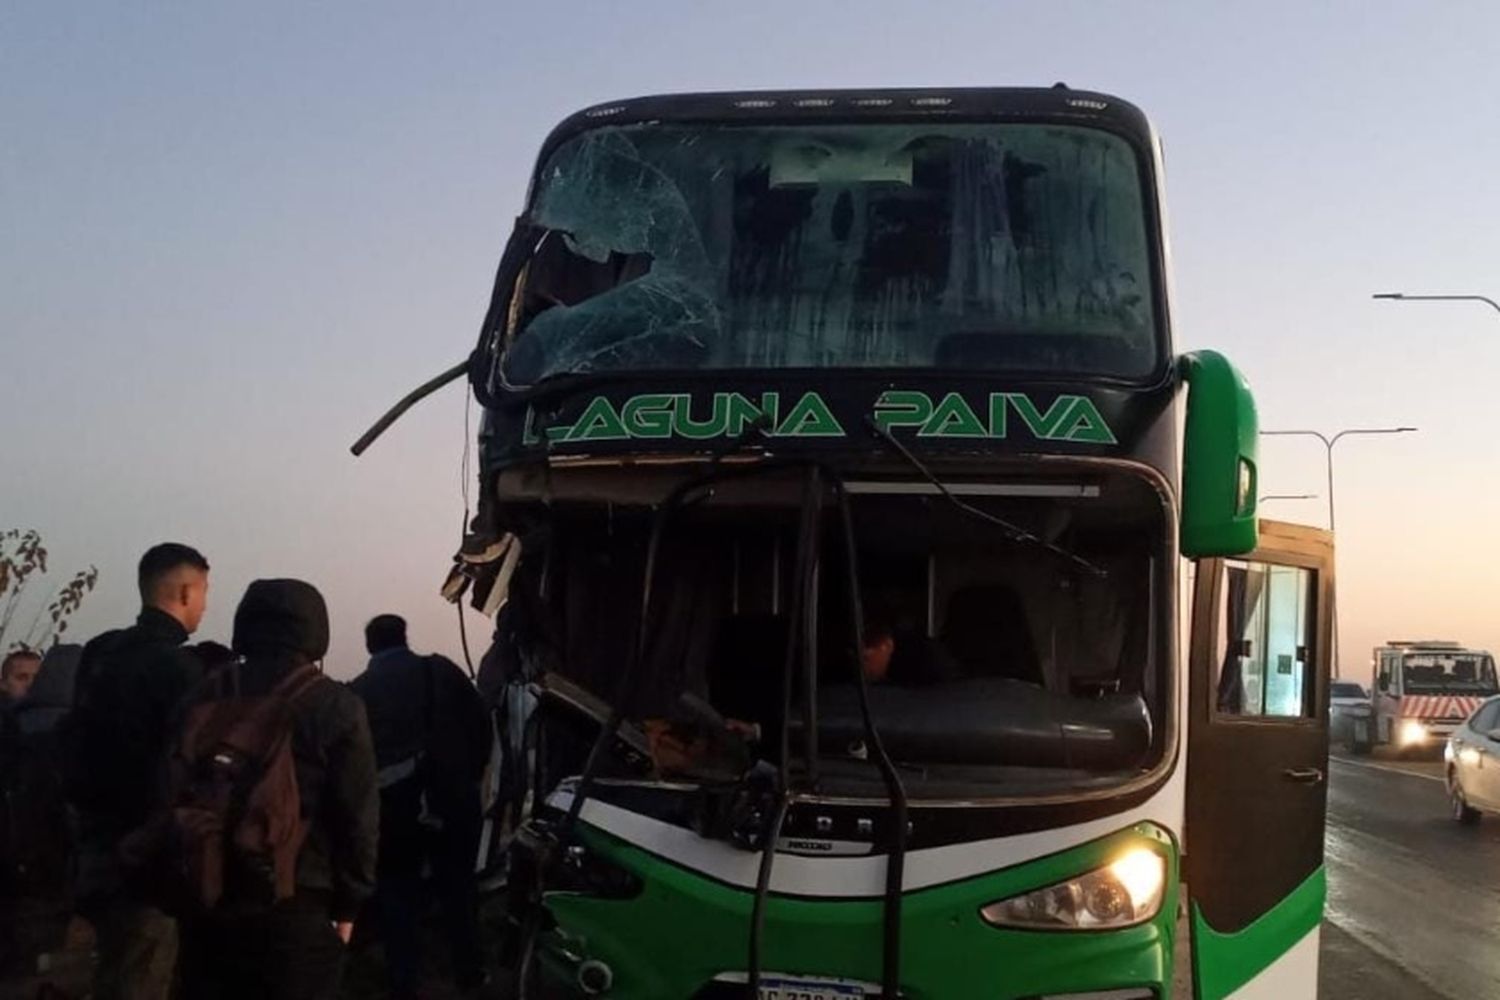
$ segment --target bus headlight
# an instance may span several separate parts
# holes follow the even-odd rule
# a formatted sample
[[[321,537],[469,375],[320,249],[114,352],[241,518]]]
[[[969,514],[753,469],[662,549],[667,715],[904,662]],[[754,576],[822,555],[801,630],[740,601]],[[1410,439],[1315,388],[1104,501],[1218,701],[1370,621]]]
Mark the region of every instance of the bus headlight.
[[[1398,744],[1403,747],[1416,745],[1425,742],[1428,737],[1428,731],[1426,725],[1415,719],[1407,719],[1402,721],[1398,731]]]
[[[1081,876],[984,906],[979,913],[986,922],[998,926],[1043,929],[1113,929],[1140,923],[1155,917],[1161,906],[1166,878],[1166,861],[1161,855],[1142,847],[1129,851],[1110,864]]]

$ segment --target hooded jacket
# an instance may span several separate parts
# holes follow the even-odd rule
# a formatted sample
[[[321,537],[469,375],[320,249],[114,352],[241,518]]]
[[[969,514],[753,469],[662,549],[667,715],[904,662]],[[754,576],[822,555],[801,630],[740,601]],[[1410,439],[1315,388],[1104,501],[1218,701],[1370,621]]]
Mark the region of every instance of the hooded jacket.
[[[308,833],[297,862],[297,894],[313,902],[326,898],[331,920],[352,920],[374,888],[379,815],[374,751],[362,701],[342,684],[322,676],[294,704],[292,743],[302,814]],[[299,665],[321,661],[328,649],[329,627],[326,603],[312,585],[293,579],[270,579],[251,582],[235,613],[232,647],[245,658],[239,666],[241,690],[247,695],[265,694]]]

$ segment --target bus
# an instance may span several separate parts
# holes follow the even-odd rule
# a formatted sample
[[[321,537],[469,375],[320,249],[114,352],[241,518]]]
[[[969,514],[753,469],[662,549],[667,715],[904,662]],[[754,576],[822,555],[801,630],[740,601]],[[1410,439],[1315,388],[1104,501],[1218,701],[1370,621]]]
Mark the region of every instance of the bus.
[[[1116,96],[1054,88],[703,93],[608,101],[566,118],[546,139],[498,271],[476,349],[462,367],[481,408],[478,506],[448,589],[496,616],[485,671],[505,698],[509,955],[520,995],[646,1000],[928,998],[1313,998],[1323,901],[1332,538],[1318,530],[1257,520],[1256,409],[1244,377],[1219,353],[1176,348],[1159,141],[1143,113]]]
[[[1372,656],[1371,711],[1368,718],[1354,720],[1352,749],[1367,753],[1373,745],[1385,744],[1407,752],[1440,751],[1451,734],[1488,698],[1500,692],[1493,658],[1488,651],[1468,648],[1457,642],[1445,640],[1393,641],[1374,649]]]

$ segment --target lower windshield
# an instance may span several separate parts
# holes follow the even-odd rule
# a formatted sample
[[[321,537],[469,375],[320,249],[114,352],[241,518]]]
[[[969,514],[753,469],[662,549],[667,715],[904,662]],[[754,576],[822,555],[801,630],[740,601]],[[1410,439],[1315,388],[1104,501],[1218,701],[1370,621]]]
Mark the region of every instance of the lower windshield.
[[[1490,694],[1499,691],[1493,659],[1488,654],[1468,652],[1407,654],[1403,659],[1403,692],[1415,695],[1455,693]]]
[[[971,503],[1049,540],[1068,555],[1020,540],[929,495],[854,495],[858,579],[865,621],[856,641],[850,608],[850,577],[840,521],[832,510],[825,512],[810,585],[817,631],[808,638],[807,585],[799,580],[796,507],[777,507],[769,483],[744,485],[760,493],[760,508],[730,507],[730,485],[714,501],[676,515],[655,551],[650,617],[638,631],[648,523],[616,509],[607,527],[580,520],[558,525],[547,560],[546,607],[535,619],[557,638],[528,653],[567,678],[560,700],[582,703],[573,685],[604,701],[625,698],[626,740],[650,767],[632,773],[675,781],[731,782],[761,761],[778,768],[785,745],[791,770],[826,793],[880,798],[885,794],[861,710],[858,683],[862,674],[875,727],[913,799],[941,799],[1039,795],[1117,785],[1150,771],[1167,745],[1164,623],[1166,533],[1155,493],[1137,483],[1069,485],[1070,496],[970,497]],[[644,657],[627,691],[618,688],[634,642],[644,640]],[[559,779],[582,765],[579,757],[556,772]],[[780,494],[795,503],[795,482]]]
[[[1097,129],[1034,124],[924,122],[852,125],[696,125],[655,123],[593,129],[562,144],[539,170],[531,221],[544,232],[517,290],[501,372],[505,384],[523,387],[557,375],[632,370],[915,367],[1075,372],[1139,378],[1156,370],[1162,357],[1153,300],[1148,210],[1136,154],[1125,140]]]

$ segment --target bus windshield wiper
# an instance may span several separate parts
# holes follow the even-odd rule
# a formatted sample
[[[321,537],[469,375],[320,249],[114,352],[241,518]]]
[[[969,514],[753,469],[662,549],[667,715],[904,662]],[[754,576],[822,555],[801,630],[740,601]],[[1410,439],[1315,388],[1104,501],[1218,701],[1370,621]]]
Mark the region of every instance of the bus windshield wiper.
[[[872,417],[867,417],[865,422],[875,436],[882,440],[958,509],[971,516],[996,526],[1007,532],[1014,540],[1036,545],[1102,579],[1109,576],[1104,569],[1014,523],[982,509],[958,497],[937,477],[935,473],[891,432]]]

